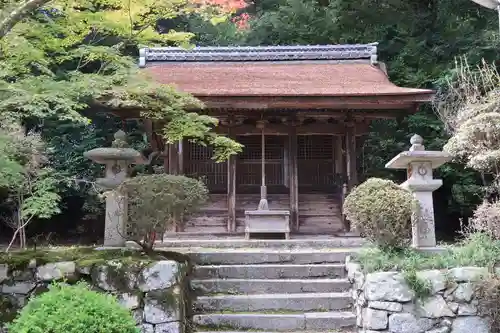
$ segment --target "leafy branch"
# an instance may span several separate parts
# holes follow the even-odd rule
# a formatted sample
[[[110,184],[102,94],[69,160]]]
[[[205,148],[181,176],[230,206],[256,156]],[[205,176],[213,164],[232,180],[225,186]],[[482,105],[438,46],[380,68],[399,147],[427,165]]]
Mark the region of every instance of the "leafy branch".
[[[6,8],[2,8],[0,15],[0,39],[2,39],[5,35],[11,31],[13,27],[27,15],[33,12],[46,4],[52,0],[28,0],[23,2],[22,2]]]

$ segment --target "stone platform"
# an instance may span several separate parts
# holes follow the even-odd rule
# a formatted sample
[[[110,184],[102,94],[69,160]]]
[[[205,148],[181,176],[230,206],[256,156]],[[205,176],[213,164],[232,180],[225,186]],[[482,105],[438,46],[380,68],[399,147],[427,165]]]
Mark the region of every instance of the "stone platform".
[[[306,235],[291,235],[290,240],[264,239],[255,239],[245,240],[243,235],[230,235],[226,234],[220,235],[195,235],[183,233],[169,237],[155,243],[157,248],[185,248],[189,247],[202,248],[237,249],[241,248],[280,249],[302,249],[306,248],[315,249],[358,248],[362,246],[366,243],[364,239],[357,237],[314,236]]]

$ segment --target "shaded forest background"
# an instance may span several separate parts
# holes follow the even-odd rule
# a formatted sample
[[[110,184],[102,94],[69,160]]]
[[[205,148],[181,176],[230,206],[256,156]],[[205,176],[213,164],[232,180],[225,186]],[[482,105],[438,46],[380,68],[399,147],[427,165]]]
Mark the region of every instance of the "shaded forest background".
[[[494,63],[498,58],[500,42],[496,12],[483,9],[469,0],[361,0],[356,2],[336,0],[255,0],[243,3],[225,3],[231,8],[224,15],[183,9],[180,1],[177,10],[161,18],[155,17],[154,32],[166,35],[170,38],[131,39],[121,44],[117,52],[111,55],[104,48],[118,44],[103,37],[97,44],[101,49],[94,52],[117,66],[130,66],[137,59],[139,45],[178,45],[188,41],[198,46],[217,45],[274,45],[364,43],[379,42],[379,60],[386,63],[391,80],[397,85],[442,90],[455,74],[455,59],[463,56],[472,67],[484,60]],[[56,178],[61,180],[57,185],[60,213],[45,219],[38,219],[27,227],[28,239],[36,239],[40,242],[97,242],[103,233],[103,205],[92,189],[91,181],[102,174],[102,168],[84,159],[83,152],[99,146],[109,146],[116,129],[125,127],[137,148],[145,149],[143,128],[140,123],[124,123],[90,103],[76,111],[92,121],[79,122],[52,115],[34,113],[22,118],[28,128],[37,132],[48,147],[47,156]],[[418,113],[395,120],[374,122],[369,133],[364,140],[362,152],[359,156],[359,172],[362,179],[375,176],[402,182],[406,173],[387,170],[383,167],[393,156],[408,147],[410,137],[416,132],[424,138],[427,149],[441,149],[450,137],[429,104],[421,108]],[[460,164],[450,163],[441,168],[435,176],[444,180],[444,186],[435,192],[438,238],[450,240],[460,228],[460,221],[468,218],[484,196],[482,176]],[[28,18],[27,24],[35,22],[43,29],[52,29],[51,20],[57,18],[57,10],[49,4],[42,10]],[[86,15],[114,8],[111,1],[84,1]],[[0,192],[0,214],[5,217],[14,214],[7,193]],[[79,59],[73,54],[71,58],[48,64],[54,73],[69,71],[68,63]],[[25,73],[19,68],[6,73],[0,72],[0,77],[6,82],[14,82]],[[17,52],[23,56],[22,49],[3,44],[3,60],[11,58]],[[42,45],[45,37],[31,36],[40,52],[49,57],[53,51]],[[102,73],[96,67],[97,56],[89,60],[87,67],[77,68],[83,72]],[[1,223],[0,235],[7,240],[10,236],[12,229]],[[26,30],[13,31],[14,38],[18,34],[26,38]],[[154,9],[154,2],[146,4]]]

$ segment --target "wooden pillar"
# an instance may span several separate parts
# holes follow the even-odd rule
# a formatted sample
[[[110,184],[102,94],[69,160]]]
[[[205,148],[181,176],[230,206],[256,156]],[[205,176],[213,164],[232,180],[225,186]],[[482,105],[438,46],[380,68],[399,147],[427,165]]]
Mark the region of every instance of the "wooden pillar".
[[[182,175],[184,174],[184,140],[179,140],[179,142],[177,144],[178,164],[177,174]]]
[[[257,124],[257,128],[261,129],[261,176],[260,199],[257,210],[269,210],[267,198],[266,173],[265,166],[266,166],[265,153],[266,146],[265,145],[265,122],[260,120]]]
[[[346,129],[346,169],[348,181],[347,182],[349,191],[358,184],[357,170],[356,159],[356,143],[355,128],[353,123],[349,123]]]
[[[162,152],[163,160],[163,164],[164,172],[168,174],[169,172],[169,152],[168,145],[165,145],[164,151]]]
[[[157,144],[157,142],[154,138],[154,128],[153,121],[150,119],[145,119],[144,122],[144,126],[147,138],[148,143],[151,147],[153,151],[157,151],[159,148]]]
[[[236,155],[231,155],[227,162],[227,191],[228,209],[227,232],[236,232]],[[235,139],[231,132],[231,129],[229,129],[229,137]]]
[[[358,183],[357,171],[356,158],[356,140],[354,123],[348,123],[346,127],[345,145],[345,149],[346,155],[345,157],[346,163],[347,185],[347,189],[343,189],[343,196],[353,189]],[[351,231],[351,225],[349,221],[343,215],[342,218],[344,227],[344,231],[348,233]],[[342,201],[345,199],[343,197]]]
[[[290,148],[289,144],[289,140],[284,142],[283,162],[283,183],[288,189],[290,184],[289,180],[288,182],[286,181],[290,179],[290,172],[289,174],[290,164],[290,157],[289,152]]]
[[[171,143],[167,145],[168,147],[168,173],[171,174],[178,174],[178,157],[179,157],[176,144]]]
[[[334,165],[335,175],[345,176],[345,173],[344,171],[345,169],[344,165],[345,163],[343,148],[343,136],[334,136],[334,155],[335,161]],[[344,184],[338,184],[341,186]]]
[[[298,200],[298,170],[297,147],[297,135],[295,123],[291,123],[289,130],[289,172],[290,178],[289,176],[290,202],[290,221],[292,225],[292,230],[299,231],[299,223]]]

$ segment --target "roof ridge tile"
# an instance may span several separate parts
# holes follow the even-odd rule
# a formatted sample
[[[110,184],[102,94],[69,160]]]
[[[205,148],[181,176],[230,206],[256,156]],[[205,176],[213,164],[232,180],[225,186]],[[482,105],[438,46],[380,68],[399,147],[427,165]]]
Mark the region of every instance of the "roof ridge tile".
[[[178,47],[160,47],[142,48],[140,52],[139,67],[145,67],[147,62],[220,62],[263,61],[280,61],[315,60],[347,60],[360,59],[367,60],[374,64],[377,62],[377,47],[378,43],[372,43],[368,44],[315,45],[275,46],[254,46],[196,47],[189,49]]]

